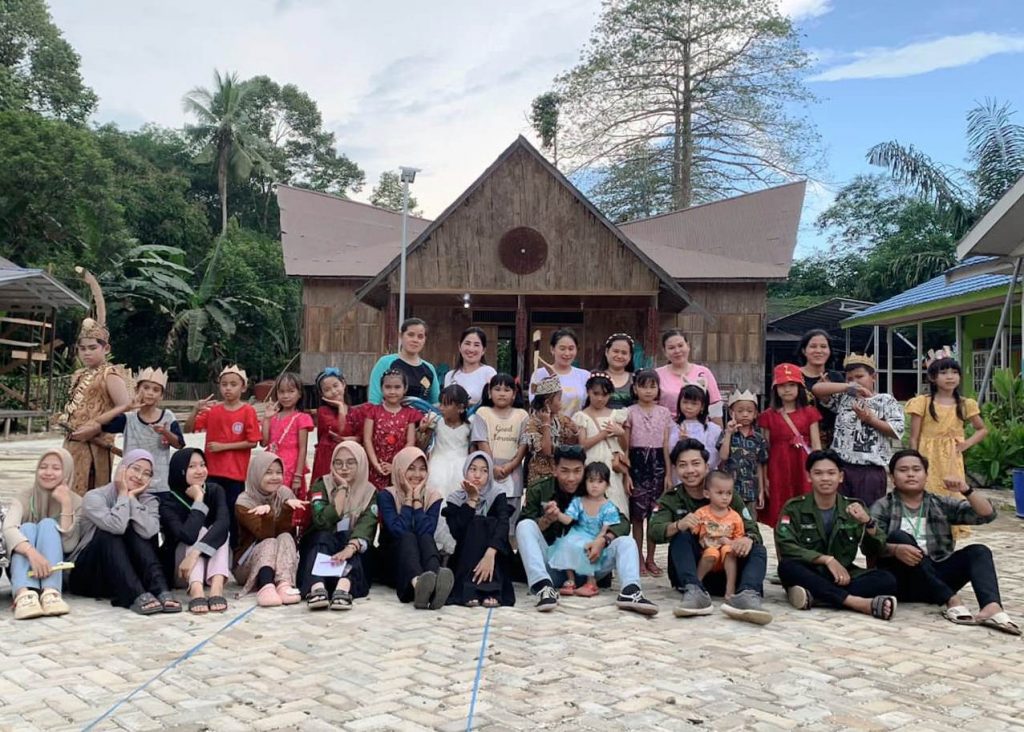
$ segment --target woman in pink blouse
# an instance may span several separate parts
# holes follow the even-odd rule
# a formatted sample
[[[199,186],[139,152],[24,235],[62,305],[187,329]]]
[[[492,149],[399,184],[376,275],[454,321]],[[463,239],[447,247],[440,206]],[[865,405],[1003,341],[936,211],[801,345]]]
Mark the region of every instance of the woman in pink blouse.
[[[677,403],[679,394],[686,382],[696,382],[703,379],[709,398],[709,418],[717,424],[723,427],[723,413],[722,400],[718,385],[713,373],[707,367],[691,363],[689,359],[690,353],[690,346],[684,333],[678,329],[671,329],[664,332],[661,339],[662,347],[668,363],[656,369],[660,380],[661,394],[659,403],[670,411],[674,420],[678,418]]]

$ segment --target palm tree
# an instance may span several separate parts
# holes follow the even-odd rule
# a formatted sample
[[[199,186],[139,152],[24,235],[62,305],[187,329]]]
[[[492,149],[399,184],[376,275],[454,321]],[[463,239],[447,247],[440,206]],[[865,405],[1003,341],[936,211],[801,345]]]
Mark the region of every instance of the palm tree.
[[[877,144],[868,151],[867,159],[870,164],[887,168],[893,179],[933,205],[948,218],[956,239],[961,238],[973,224],[1024,172],[1024,127],[1013,122],[1014,111],[1008,103],[1000,103],[994,99],[987,99],[970,110],[967,116],[967,137],[969,158],[973,169],[965,170],[937,162],[913,146],[893,141]]]
[[[183,97],[183,109],[197,118],[198,123],[186,128],[192,137],[204,145],[199,157],[200,162],[211,162],[215,165],[221,209],[221,237],[227,231],[227,192],[229,175],[245,181],[255,166],[262,169],[270,167],[262,155],[260,141],[250,128],[245,102],[250,89],[247,83],[239,81],[236,73],[222,75],[215,69],[213,91],[198,86]]]

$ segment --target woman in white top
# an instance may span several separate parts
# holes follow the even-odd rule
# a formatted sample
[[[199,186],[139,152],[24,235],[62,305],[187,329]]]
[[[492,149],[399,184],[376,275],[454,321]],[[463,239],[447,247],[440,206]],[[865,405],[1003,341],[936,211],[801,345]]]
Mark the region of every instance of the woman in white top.
[[[444,386],[459,385],[468,393],[471,405],[480,403],[484,388],[497,373],[494,368],[486,364],[487,337],[482,329],[474,326],[463,330],[459,340],[459,353],[456,358],[454,368],[446,373],[444,379]]]
[[[588,371],[573,366],[573,362],[577,357],[579,345],[575,332],[570,329],[558,329],[550,337],[550,346],[553,363],[539,368],[532,374],[530,382],[530,393],[532,398],[537,383],[550,376],[557,375],[562,388],[561,414],[570,418],[581,409],[586,397],[586,383],[590,376]]]

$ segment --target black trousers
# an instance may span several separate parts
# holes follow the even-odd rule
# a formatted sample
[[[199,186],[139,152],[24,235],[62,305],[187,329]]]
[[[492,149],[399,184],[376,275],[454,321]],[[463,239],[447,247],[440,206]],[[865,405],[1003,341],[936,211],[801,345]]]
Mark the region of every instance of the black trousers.
[[[233,550],[238,545],[238,528],[235,510],[235,505],[239,497],[244,491],[245,485],[244,481],[233,480],[223,477],[216,477],[211,475],[209,478],[212,482],[216,482],[224,488],[229,518],[229,536],[230,546]]]
[[[895,595],[897,587],[896,579],[890,572],[878,569],[865,571],[852,578],[850,583],[844,587],[836,584],[829,570],[821,565],[814,565],[797,560],[783,559],[780,563],[778,569],[780,579],[784,587],[801,586],[809,592],[816,604],[840,608],[848,596],[871,598],[881,595]]]
[[[339,577],[320,577],[313,574],[317,553],[333,555],[343,550],[349,541],[349,531],[336,532],[320,530],[305,532],[300,545],[300,556],[298,570],[298,585],[303,597],[307,597],[313,585],[322,581],[328,594],[333,594],[338,584]],[[349,573],[347,577],[351,584],[350,592],[355,599],[367,596],[369,591],[368,573],[364,571],[362,554],[355,554],[349,561]]]
[[[99,529],[76,560],[76,565],[70,574],[68,588],[73,594],[97,598],[111,598],[113,606],[128,608],[141,595],[147,592],[157,595],[169,589],[157,551],[155,538],[146,540],[130,528],[122,535],[116,535]]]
[[[396,592],[399,600],[404,603],[412,601],[414,593],[411,583],[412,579],[426,571],[437,572],[440,568],[440,558],[433,535],[417,535],[411,532],[407,532],[397,539],[396,546]]]
[[[669,549],[668,572],[671,586],[681,590],[688,584],[695,584],[713,595],[724,596],[726,584],[724,571],[707,573],[702,583],[697,577],[697,568],[702,552],[699,540],[690,532],[682,532],[675,535],[670,541]],[[738,573],[736,591],[751,590],[762,596],[767,564],[767,552],[763,544],[754,544],[746,557],[737,559]]]
[[[890,556],[879,560],[878,566],[892,573],[896,578],[898,586],[897,598],[910,602],[924,602],[937,605],[944,604],[970,581],[981,608],[993,602],[1002,604],[991,550],[985,545],[971,545],[958,550],[942,561],[934,561],[926,555],[917,567],[911,567]],[[913,537],[904,531],[895,531],[888,536],[887,543],[918,546]]]

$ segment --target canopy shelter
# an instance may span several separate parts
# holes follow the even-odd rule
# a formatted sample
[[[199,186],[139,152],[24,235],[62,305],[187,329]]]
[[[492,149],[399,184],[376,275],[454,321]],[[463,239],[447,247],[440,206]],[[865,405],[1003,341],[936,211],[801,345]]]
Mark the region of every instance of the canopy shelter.
[[[0,399],[17,402],[17,407],[10,409],[0,407],[0,419],[4,424],[4,432],[6,437],[13,419],[28,419],[46,417],[53,408],[53,353],[56,346],[55,327],[58,310],[70,308],[88,309],[88,303],[44,270],[21,267],[6,259],[0,257],[0,376],[9,376],[24,368],[24,391],[19,391],[9,383],[0,382]]]

